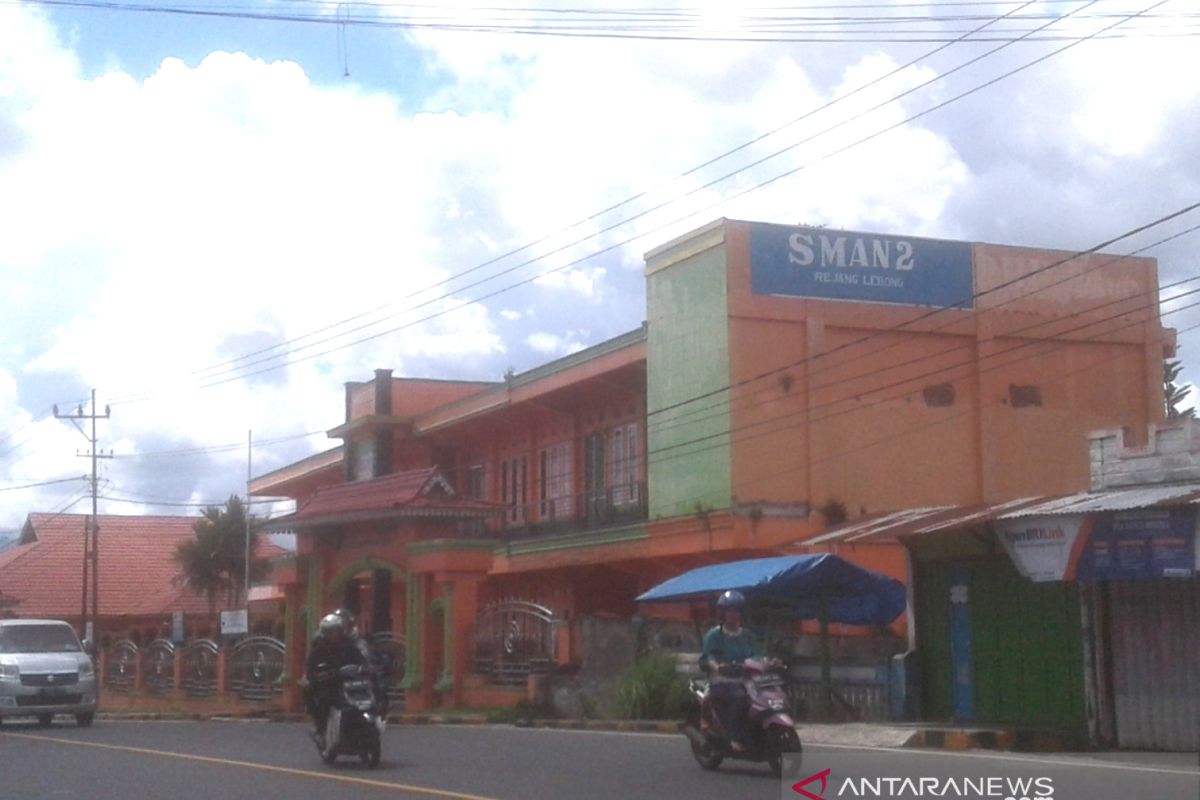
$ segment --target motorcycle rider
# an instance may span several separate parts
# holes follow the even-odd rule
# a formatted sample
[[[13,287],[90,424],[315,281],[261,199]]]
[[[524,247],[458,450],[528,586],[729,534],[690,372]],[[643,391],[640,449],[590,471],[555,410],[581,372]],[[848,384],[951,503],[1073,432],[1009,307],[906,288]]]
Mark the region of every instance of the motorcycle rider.
[[[330,676],[343,666],[353,664],[368,666],[366,644],[358,636],[351,613],[338,609],[322,618],[307,659],[305,669],[306,684],[305,691],[306,707],[313,721],[313,735],[318,738],[322,736],[333,701],[333,682]]]
[[[745,720],[749,707],[749,699],[742,681],[735,676],[744,659],[760,656],[759,647],[753,636],[741,623],[746,598],[735,589],[723,593],[717,602],[720,623],[707,632],[703,640],[703,651],[700,661],[701,668],[711,673],[709,694],[718,718],[729,738],[733,750],[744,750]]]

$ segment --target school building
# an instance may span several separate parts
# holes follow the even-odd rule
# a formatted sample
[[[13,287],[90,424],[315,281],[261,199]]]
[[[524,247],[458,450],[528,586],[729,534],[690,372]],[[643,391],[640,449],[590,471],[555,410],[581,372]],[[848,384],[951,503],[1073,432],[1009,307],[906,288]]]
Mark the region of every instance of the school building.
[[[920,506],[967,506],[1086,490],[1089,478],[1087,433],[1099,429],[1143,430],[1163,417],[1162,361],[1174,348],[1173,332],[1160,324],[1155,260],[720,219],[646,254],[646,324],[623,335],[501,381],[475,382],[399,377],[382,368],[364,382],[346,384],[344,416],[328,434],[341,445],[252,480],[253,494],[295,498],[297,511],[273,524],[297,532],[296,567],[284,589],[291,675],[299,674],[306,638],[322,614],[341,605],[358,610],[364,631],[403,644],[403,684],[409,709],[510,703],[523,696],[528,675],[576,668],[589,652],[587,620],[633,618],[636,594],[681,571],[707,563],[777,553],[851,519]],[[911,583],[904,547],[893,542],[838,550],[843,556]]]

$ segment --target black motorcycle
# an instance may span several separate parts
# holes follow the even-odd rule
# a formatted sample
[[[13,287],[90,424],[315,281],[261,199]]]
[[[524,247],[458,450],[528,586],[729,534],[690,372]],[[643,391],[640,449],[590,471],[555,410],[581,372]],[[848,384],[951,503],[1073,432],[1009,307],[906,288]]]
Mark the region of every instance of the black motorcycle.
[[[316,745],[323,762],[333,764],[339,755],[358,755],[364,764],[372,768],[379,766],[381,755],[381,739],[386,726],[386,709],[369,668],[352,663],[334,671],[329,670],[320,673],[323,679],[330,681],[331,705],[324,729],[315,736]]]
[[[706,770],[716,770],[726,758],[767,763],[776,776],[781,776],[786,766],[790,772],[799,769],[801,754],[801,743],[792,718],[787,712],[786,675],[781,664],[773,660],[747,659],[742,664],[721,673],[742,680],[748,700],[744,728],[747,736],[740,747],[734,744],[720,723],[710,692],[710,680],[692,679],[689,686],[694,701],[687,720],[680,727],[688,738],[694,758]]]

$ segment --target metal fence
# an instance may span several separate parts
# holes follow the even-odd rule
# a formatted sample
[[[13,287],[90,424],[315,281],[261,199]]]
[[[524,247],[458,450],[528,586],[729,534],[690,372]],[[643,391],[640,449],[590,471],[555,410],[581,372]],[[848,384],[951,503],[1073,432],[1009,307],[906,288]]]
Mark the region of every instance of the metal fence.
[[[256,702],[267,702],[282,692],[286,660],[286,646],[282,641],[269,637],[249,637],[238,642],[232,649],[229,656],[229,672],[230,690],[241,699]]]
[[[106,665],[103,677],[103,685],[108,690],[121,693],[125,693],[133,691],[136,685],[137,667],[140,656],[138,646],[130,640],[121,640],[112,645],[106,653]]]
[[[218,693],[218,662],[220,649],[216,642],[209,639],[198,639],[187,644],[182,653],[182,680],[184,693],[190,697],[209,697]]]
[[[147,692],[160,695],[172,692],[175,687],[175,645],[168,640],[156,639],[141,650],[142,684]]]

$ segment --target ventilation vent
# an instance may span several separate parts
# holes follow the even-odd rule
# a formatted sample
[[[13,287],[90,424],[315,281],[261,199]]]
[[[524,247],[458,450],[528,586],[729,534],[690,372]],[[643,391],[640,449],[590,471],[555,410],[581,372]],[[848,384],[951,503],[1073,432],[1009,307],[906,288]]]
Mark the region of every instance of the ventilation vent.
[[[1040,407],[1043,405],[1042,394],[1040,386],[1034,385],[1010,385],[1009,390],[1009,402],[1013,408]]]
[[[932,407],[948,407],[954,404],[956,397],[954,386],[950,383],[940,383],[942,384],[928,385],[923,390],[923,395],[926,405]]]

